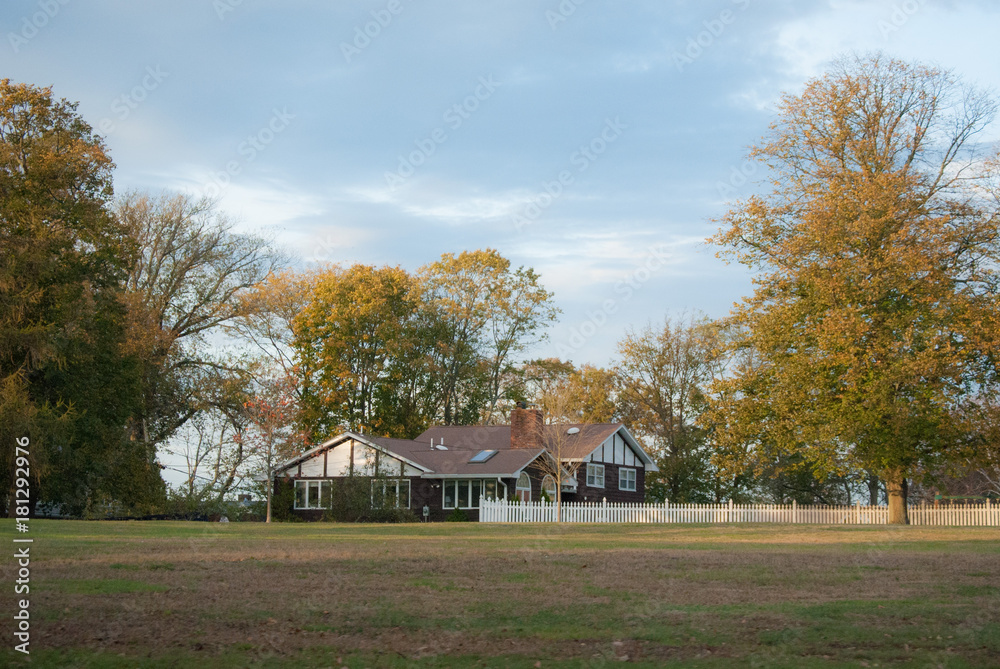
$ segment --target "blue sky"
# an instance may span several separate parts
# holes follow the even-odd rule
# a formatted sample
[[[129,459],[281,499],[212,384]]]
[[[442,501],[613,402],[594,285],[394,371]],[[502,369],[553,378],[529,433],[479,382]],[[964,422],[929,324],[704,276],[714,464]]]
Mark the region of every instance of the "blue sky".
[[[285,2],[252,0],[146,2],[62,0],[6,1],[1,7],[0,76],[53,88],[56,95],[78,102],[83,117],[104,133],[117,166],[116,189],[180,190],[213,196],[246,229],[268,231],[306,266],[316,262],[389,264],[413,270],[447,252],[495,247],[516,265],[534,266],[564,314],[533,354],[608,365],[624,332],[687,310],[721,316],[752,287],[746,270],[720,262],[704,241],[731,199],[753,194],[759,174],[744,162],[744,152],[765,132],[779,94],[797,91],[835,57],[850,50],[874,50],[955,70],[968,81],[1000,91],[999,3],[937,0],[804,2],[751,0],[617,3],[577,0]]]

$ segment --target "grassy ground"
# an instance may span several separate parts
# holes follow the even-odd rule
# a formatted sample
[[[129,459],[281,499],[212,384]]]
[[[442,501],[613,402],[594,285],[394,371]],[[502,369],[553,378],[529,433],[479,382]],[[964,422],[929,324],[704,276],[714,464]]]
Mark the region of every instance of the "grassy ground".
[[[0,665],[44,667],[331,667],[600,667],[625,660],[643,666],[744,667],[1000,667],[1000,533],[996,529],[787,526],[518,526],[463,524],[387,526],[312,524],[240,524],[41,521],[32,521],[31,657],[11,651],[13,598],[0,613],[10,627]],[[13,559],[2,563],[3,590],[10,593],[16,576]]]

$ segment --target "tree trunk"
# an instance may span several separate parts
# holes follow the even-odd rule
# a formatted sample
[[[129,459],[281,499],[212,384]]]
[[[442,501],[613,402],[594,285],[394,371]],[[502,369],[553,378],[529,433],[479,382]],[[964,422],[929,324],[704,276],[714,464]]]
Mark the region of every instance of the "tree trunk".
[[[560,475],[556,479],[556,496],[555,500],[556,508],[556,516],[555,520],[558,524],[562,521],[561,514],[561,505],[562,501],[561,498],[561,494],[562,480]]]
[[[272,497],[274,481],[270,477],[266,485],[267,485],[267,494],[266,515],[265,522],[270,524],[272,516]]]
[[[877,506],[879,501],[880,483],[878,477],[870,473],[866,481],[869,492],[869,506]]]
[[[908,483],[902,469],[897,469],[886,473],[884,478],[887,492],[889,517],[887,523],[904,525],[909,524],[907,506]]]

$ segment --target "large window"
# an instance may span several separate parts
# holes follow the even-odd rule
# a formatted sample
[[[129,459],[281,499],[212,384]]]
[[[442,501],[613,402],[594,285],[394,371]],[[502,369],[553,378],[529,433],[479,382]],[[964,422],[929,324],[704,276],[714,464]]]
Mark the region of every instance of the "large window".
[[[295,483],[295,498],[294,509],[322,509],[324,500],[329,498],[329,482],[314,480],[297,480]]]
[[[587,468],[587,487],[593,487],[604,488],[605,468],[603,464],[598,464],[588,463]]]
[[[619,468],[619,489],[625,491],[636,491],[636,470],[629,468]]]
[[[372,502],[374,508],[410,508],[410,480],[405,478],[398,479],[373,479],[372,484]]]
[[[480,498],[496,499],[498,495],[498,480],[466,479],[457,480],[444,480],[443,485],[443,508],[448,509],[458,508],[465,509],[480,509]]]

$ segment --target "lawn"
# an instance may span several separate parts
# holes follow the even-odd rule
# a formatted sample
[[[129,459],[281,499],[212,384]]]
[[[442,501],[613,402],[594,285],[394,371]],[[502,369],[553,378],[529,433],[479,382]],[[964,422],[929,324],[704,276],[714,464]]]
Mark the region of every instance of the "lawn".
[[[919,528],[737,525],[725,526],[521,526],[466,524],[375,525],[42,521],[32,521],[31,660],[12,650],[12,626],[0,665],[43,667],[599,667],[625,661],[641,666],[744,667],[1000,667],[1000,531],[986,528]],[[9,558],[3,562],[3,577],[12,590],[17,565]],[[10,626],[15,603],[8,595],[5,616]]]

